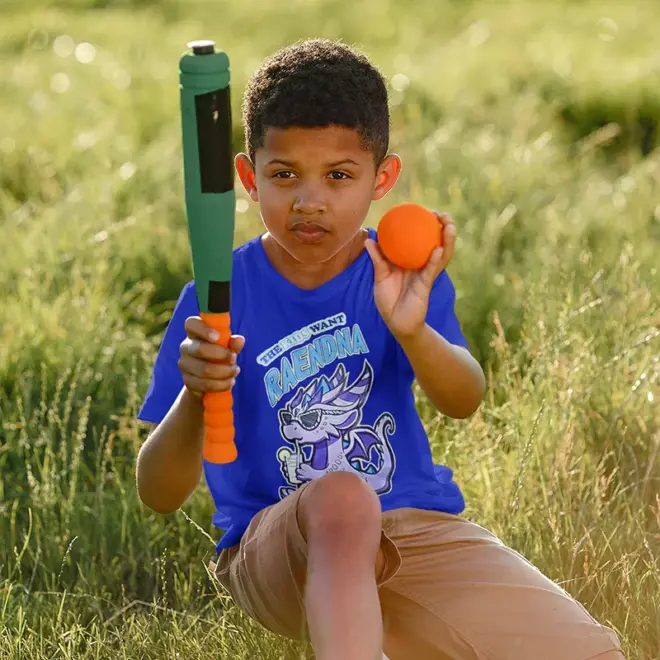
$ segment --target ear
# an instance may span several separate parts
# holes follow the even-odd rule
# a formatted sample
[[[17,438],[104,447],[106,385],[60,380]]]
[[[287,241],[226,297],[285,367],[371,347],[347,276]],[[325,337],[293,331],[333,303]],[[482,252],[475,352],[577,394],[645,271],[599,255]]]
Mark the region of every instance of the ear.
[[[397,154],[389,154],[380,165],[376,173],[376,180],[374,190],[372,196],[372,200],[381,200],[392,188],[398,179],[401,170],[402,164],[401,160]]]
[[[250,197],[253,201],[258,203],[258,193],[256,183],[256,177],[253,164],[248,156],[243,153],[236,154],[235,163],[236,170],[243,186]]]

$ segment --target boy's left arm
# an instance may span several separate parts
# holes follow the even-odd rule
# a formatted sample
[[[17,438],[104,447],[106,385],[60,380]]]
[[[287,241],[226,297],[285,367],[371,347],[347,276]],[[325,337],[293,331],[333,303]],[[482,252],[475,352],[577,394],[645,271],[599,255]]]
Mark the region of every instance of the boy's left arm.
[[[462,419],[470,416],[478,409],[485,392],[485,377],[479,364],[466,349],[451,344],[426,323],[415,335],[410,336],[396,337],[407,356],[422,390],[441,413],[452,418]]]
[[[417,271],[403,270],[393,265],[385,258],[375,242],[369,238],[365,243],[374,264],[374,295],[376,304],[385,322],[407,356],[421,388],[440,412],[454,418],[465,418],[474,413],[482,401],[486,386],[484,374],[479,364],[465,348],[450,343],[426,322],[430,293],[436,279],[445,268],[453,256],[455,237],[455,227],[449,215],[435,213],[443,226],[443,247],[436,248],[424,269]]]

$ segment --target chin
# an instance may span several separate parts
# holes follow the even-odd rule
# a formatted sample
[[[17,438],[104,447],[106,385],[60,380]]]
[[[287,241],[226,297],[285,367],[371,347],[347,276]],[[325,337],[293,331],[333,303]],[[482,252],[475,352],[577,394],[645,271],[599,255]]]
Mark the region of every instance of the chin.
[[[283,248],[293,257],[298,261],[305,263],[317,263],[325,261],[335,255],[341,248],[337,241],[335,236],[328,232],[320,232],[309,234],[305,234],[298,232],[288,232],[283,241],[278,241]]]
[[[322,264],[331,259],[336,255],[339,250],[336,246],[332,248],[328,245],[294,245],[286,248],[291,257],[301,264],[312,265]]]

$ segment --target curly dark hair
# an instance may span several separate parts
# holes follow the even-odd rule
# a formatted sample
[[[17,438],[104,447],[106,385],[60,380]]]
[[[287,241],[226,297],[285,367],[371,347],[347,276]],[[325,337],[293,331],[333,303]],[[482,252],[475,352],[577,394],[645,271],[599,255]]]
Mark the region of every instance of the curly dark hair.
[[[297,127],[322,127],[337,125],[355,129],[360,135],[363,149],[372,152],[377,167],[386,155],[389,144],[389,113],[387,89],[383,76],[363,53],[339,41],[316,38],[295,43],[281,49],[266,59],[248,82],[243,99],[243,117],[246,147],[253,164],[256,150],[263,146],[266,130],[270,127],[284,128]]]

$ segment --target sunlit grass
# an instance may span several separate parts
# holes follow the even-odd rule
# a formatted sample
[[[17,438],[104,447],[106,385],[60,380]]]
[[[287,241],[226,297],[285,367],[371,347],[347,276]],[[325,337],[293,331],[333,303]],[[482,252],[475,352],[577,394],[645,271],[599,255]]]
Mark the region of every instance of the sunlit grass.
[[[301,658],[307,650],[270,635],[235,609],[206,571],[218,535],[211,525],[212,503],[204,487],[176,514],[158,517],[141,506],[134,488],[135,457],[146,431],[135,419],[165,323],[183,284],[191,278],[182,193],[177,62],[187,40],[212,37],[232,56],[236,149],[241,147],[240,90],[262,57],[284,43],[310,35],[340,37],[366,47],[391,82],[393,148],[405,160],[401,183],[390,197],[373,205],[371,224],[394,202],[409,199],[453,213],[460,234],[451,272],[458,291],[458,312],[471,345],[489,374],[489,390],[482,409],[469,421],[444,420],[418,399],[437,459],[452,466],[469,502],[466,515],[491,529],[574,595],[601,621],[619,632],[631,660],[658,660],[660,654],[660,471],[658,241],[660,237],[659,67],[655,35],[660,13],[652,3],[585,2],[452,4],[351,2],[229,3],[219,12],[194,2],[61,2],[5,3],[0,10],[0,222],[4,247],[0,274],[0,561],[0,656],[9,660],[143,658]],[[260,226],[254,205],[237,215],[237,243],[255,235]]]

